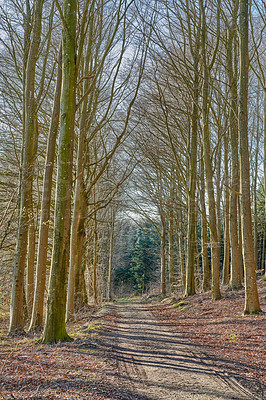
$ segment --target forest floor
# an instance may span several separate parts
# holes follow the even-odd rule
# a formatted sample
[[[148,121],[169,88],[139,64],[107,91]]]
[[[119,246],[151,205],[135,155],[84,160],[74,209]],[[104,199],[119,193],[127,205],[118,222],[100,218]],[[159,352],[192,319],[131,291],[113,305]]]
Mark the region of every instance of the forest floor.
[[[38,343],[39,336],[28,335],[18,338],[7,337],[8,320],[7,307],[7,298],[1,291],[0,306],[0,399],[11,400],[33,399],[38,400],[52,399],[135,400],[239,400],[266,399],[266,313],[266,283],[259,283],[260,302],[264,313],[253,316],[241,316],[244,305],[244,291],[223,293],[223,299],[213,302],[210,298],[210,293],[200,294],[184,299],[168,299],[162,302],[146,299],[121,300],[105,306],[92,314],[92,307],[85,310],[68,324],[68,332],[75,341],[49,346]]]

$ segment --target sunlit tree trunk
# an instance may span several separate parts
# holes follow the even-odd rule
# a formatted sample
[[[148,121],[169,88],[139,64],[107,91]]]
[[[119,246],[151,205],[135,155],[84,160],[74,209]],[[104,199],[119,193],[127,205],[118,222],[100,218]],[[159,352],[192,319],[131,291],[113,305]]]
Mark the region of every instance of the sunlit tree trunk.
[[[71,229],[70,259],[70,267],[68,283],[67,308],[67,318],[73,316],[75,308],[75,276],[77,273],[77,268],[82,268],[82,264],[77,265],[78,239],[78,227],[80,220],[80,204],[83,195],[81,192],[84,168],[84,153],[85,149],[86,135],[88,128],[88,96],[86,96],[83,101],[81,111],[79,129],[77,161],[75,186],[74,203],[74,208]],[[90,23],[86,52],[84,59],[84,64],[82,69],[82,73],[84,77],[88,78],[92,54],[93,27],[93,22]],[[83,81],[82,94],[88,93],[90,83],[90,79],[84,79]],[[93,17],[90,18],[93,21]]]
[[[93,293],[94,303],[97,305],[99,301],[98,286],[98,276],[97,272],[98,262],[98,241],[97,222],[97,214],[95,211],[94,218],[94,223],[93,246]]]
[[[28,244],[28,232],[30,220],[32,192],[32,185],[34,170],[36,138],[35,139],[36,131],[36,104],[34,95],[35,81],[35,72],[40,40],[42,15],[43,0],[36,0],[34,3],[34,10],[32,34],[29,52],[27,61],[25,77],[25,93],[24,97],[25,105],[24,110],[25,114],[24,119],[25,122],[24,127],[22,155],[22,167],[20,187],[20,205],[18,229],[16,250],[13,277],[13,281],[11,299],[10,322],[9,333],[12,334],[23,331],[24,326],[23,309],[24,274],[25,270]]]
[[[264,86],[264,105],[263,124],[263,130],[264,156],[264,164],[263,162],[264,168],[264,189],[266,193],[266,86]],[[263,280],[266,281],[266,267],[264,275]],[[266,195],[265,197],[265,217],[266,215]],[[263,266],[265,265],[263,259]],[[265,82],[264,83],[265,85]]]
[[[202,289],[203,292],[209,291],[211,289],[210,278],[210,270],[208,254],[208,246],[207,227],[205,197],[205,174],[204,167],[203,152],[203,148],[201,152],[200,175],[200,180],[201,184],[200,191],[201,217],[201,236],[202,258],[202,268],[203,270]]]
[[[71,230],[71,236],[70,259],[70,270],[68,282],[67,314],[67,319],[74,315],[75,305],[74,296],[75,290],[75,277],[77,268],[82,268],[82,264],[77,264],[78,242],[78,228],[80,221],[80,208],[81,210],[80,204],[84,195],[81,191],[83,178],[85,138],[87,123],[87,100],[85,99],[82,109],[81,115],[79,135],[78,147],[76,179],[75,185],[74,204],[74,209]]]
[[[54,101],[51,121],[48,140],[45,167],[43,186],[42,201],[40,223],[38,247],[37,260],[36,276],[34,294],[34,300],[30,326],[30,330],[38,330],[42,328],[43,324],[43,316],[44,298],[46,279],[46,270],[47,260],[48,242],[50,218],[51,197],[53,172],[55,155],[56,141],[58,131],[60,108],[60,101],[62,77],[62,54],[60,49],[59,53],[57,77],[56,86],[54,96]]]
[[[164,298],[166,295],[166,223],[165,218],[161,213],[161,221],[162,225],[160,239],[161,239],[160,246],[161,270],[161,294]]]
[[[237,18],[239,6],[239,0],[234,0],[233,5],[233,13],[231,26],[228,29],[227,58],[227,68],[228,82],[230,90],[230,101],[229,126],[231,153],[232,164],[231,173],[230,204],[229,233],[230,231],[231,260],[230,281],[230,288],[236,290],[242,287],[241,270],[242,261],[241,248],[239,240],[238,225],[238,205],[239,183],[239,173],[238,138],[237,115],[237,79],[238,69],[237,46],[236,34],[237,30]]]
[[[56,199],[55,224],[52,263],[50,277],[47,307],[46,320],[43,339],[43,343],[51,343],[69,339],[65,326],[66,304],[67,287],[69,263],[70,243],[71,196],[72,188],[72,174],[74,131],[75,112],[76,108],[75,97],[76,81],[75,48],[76,26],[76,0],[65,0],[63,7],[64,21],[63,25],[62,46],[62,70],[63,74],[60,113],[60,131]]]
[[[179,255],[180,271],[180,275],[183,292],[184,293],[185,293],[186,281],[186,274],[184,258],[183,243],[183,229],[181,217],[180,215],[180,222],[179,227],[178,227],[180,232],[179,233],[178,239],[179,245]]]
[[[192,126],[191,131],[190,154],[189,175],[188,207],[188,220],[187,243],[186,273],[186,283],[185,296],[189,296],[195,294],[195,284],[194,280],[195,260],[196,238],[196,212],[195,199],[197,175],[197,147],[198,125],[198,112],[199,90],[199,82],[198,63],[199,61],[198,52],[194,56],[194,63],[193,67],[194,71],[193,94],[192,111],[192,118],[191,122]]]
[[[168,259],[169,281],[170,289],[171,293],[173,293],[175,288],[175,261],[174,240],[174,217],[173,212],[174,194],[175,196],[174,189],[173,181],[174,177],[174,172],[172,169],[171,173],[170,192],[170,205],[168,215],[169,220],[168,229]]]
[[[79,220],[77,230],[77,240],[76,257],[75,280],[74,303],[74,311],[76,312],[80,310],[86,303],[86,293],[84,293],[84,279],[85,279],[84,275],[85,271],[84,268],[85,264],[83,259],[84,257],[84,244],[86,235],[85,230],[85,223],[87,207],[87,199],[85,195],[85,189],[84,185],[81,185],[79,207]]]
[[[202,0],[200,0],[201,20],[201,30],[202,34],[201,36],[203,71],[203,91],[202,95],[203,99],[202,110],[202,119],[203,141],[204,163],[205,167],[206,181],[208,199],[209,213],[210,236],[211,240],[211,255],[212,281],[211,285],[212,291],[212,298],[216,300],[221,298],[219,279],[220,259],[220,245],[218,236],[217,221],[217,211],[214,192],[213,173],[213,169],[211,157],[211,150],[209,126],[208,122],[209,108],[208,104],[210,71],[207,64],[206,45],[206,28],[205,11]]]
[[[174,291],[175,280],[174,265],[175,267],[174,258],[174,222],[172,217],[170,214],[169,219],[168,239],[169,255],[169,260],[168,264],[169,272],[169,280],[170,290],[172,294]]]
[[[248,28],[249,4],[249,0],[240,0],[240,18],[239,22],[240,32],[240,75],[239,98],[239,138],[240,160],[240,200],[241,212],[242,234],[242,241],[245,279],[245,303],[244,314],[250,314],[259,312],[260,310],[257,287],[254,257],[254,250],[252,234],[252,223],[250,197],[250,168],[249,157],[248,134],[248,76],[249,62],[248,39]]]
[[[29,207],[29,215],[28,238],[27,260],[26,273],[26,301],[28,316],[31,316],[32,312],[34,296],[34,286],[35,264],[35,252],[36,248],[35,227],[34,202],[33,195],[33,180],[32,178],[31,187],[31,195]],[[37,116],[35,116],[35,120],[34,127],[35,131],[34,138],[34,149],[33,157],[34,163],[36,158],[38,145],[38,123]]]
[[[229,182],[229,175],[228,166],[229,162],[228,151],[228,144],[226,136],[224,139],[224,178],[225,182],[224,195],[224,219],[223,217],[224,223],[224,249],[223,268],[222,285],[229,285],[229,269],[230,249],[230,242],[229,219],[229,202],[230,198],[228,180]]]
[[[112,206],[111,213],[110,233],[109,250],[108,268],[107,281],[107,292],[106,297],[107,301],[111,301],[112,297],[112,273],[113,261],[114,241],[114,237],[115,217],[115,210]]]
[[[260,114],[259,105],[260,89],[258,86],[257,95],[257,100],[256,98],[257,103],[255,108],[257,117],[256,119],[255,136],[255,141],[256,145],[254,151],[254,165],[253,188],[253,229],[254,235],[253,233],[254,243],[254,253],[255,267],[258,268],[258,222],[257,199],[257,186],[258,180],[259,154],[260,138],[261,134],[260,129]]]
[[[35,223],[34,218],[33,201],[31,197],[31,211],[29,216],[28,245],[28,250],[26,278],[26,301],[28,313],[29,317],[30,316],[32,311],[34,295],[34,276],[35,254]]]

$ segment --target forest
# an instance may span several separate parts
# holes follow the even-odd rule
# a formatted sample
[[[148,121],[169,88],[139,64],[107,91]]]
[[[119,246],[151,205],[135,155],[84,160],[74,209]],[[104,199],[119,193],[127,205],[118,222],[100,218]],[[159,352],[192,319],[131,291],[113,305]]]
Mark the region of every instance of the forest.
[[[54,343],[71,340],[65,324],[88,304],[101,305],[117,297],[144,295],[187,297],[207,291],[214,302],[222,298],[222,290],[235,291],[244,288],[243,315],[261,313],[257,281],[265,282],[266,236],[265,210],[266,160],[266,105],[265,2],[261,0],[104,0],[3,0],[0,5],[0,209],[0,228],[1,292],[7,291],[10,298],[9,336],[18,336],[25,332],[42,332],[42,343]]]

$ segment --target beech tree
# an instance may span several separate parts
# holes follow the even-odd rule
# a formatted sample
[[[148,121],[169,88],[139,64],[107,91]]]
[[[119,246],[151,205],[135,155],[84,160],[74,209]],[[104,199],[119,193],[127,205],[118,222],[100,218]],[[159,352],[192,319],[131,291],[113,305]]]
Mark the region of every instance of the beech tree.
[[[23,305],[24,273],[26,264],[28,241],[28,230],[31,223],[31,203],[34,166],[37,142],[36,102],[34,89],[35,87],[35,75],[36,63],[40,40],[43,0],[37,0],[34,2],[33,23],[30,46],[27,59],[25,78],[25,122],[23,136],[23,140],[22,155],[21,159],[22,167],[20,187],[20,209],[15,262],[14,268],[11,305],[9,334],[22,332],[24,328]]]
[[[56,196],[56,207],[53,250],[52,265],[50,275],[49,290],[45,326],[43,338],[43,343],[49,343],[66,340],[70,339],[66,331],[65,324],[67,285],[67,281],[69,265],[70,241],[71,204],[72,184],[72,171],[74,136],[74,127],[76,107],[76,48],[75,44],[76,30],[76,0],[65,0],[63,5],[62,16],[62,89],[60,105],[59,151]]]
[[[262,131],[265,145],[266,96],[263,47],[265,27],[264,9],[260,2],[252,2],[249,9],[248,0],[219,1],[157,0],[153,2],[85,0],[81,1],[34,0],[18,1],[8,0],[1,5],[0,28],[0,171],[1,189],[0,252],[5,270],[14,264],[9,334],[21,333],[28,321],[30,330],[42,330],[44,310],[46,314],[43,342],[50,343],[70,339],[65,329],[65,317],[69,318],[89,301],[99,303],[112,297],[113,268],[118,258],[115,253],[117,232],[125,214],[144,229],[148,220],[160,246],[155,246],[161,268],[154,264],[158,286],[163,297],[178,290],[185,296],[211,289],[213,299],[220,299],[220,275],[227,290],[236,290],[242,287],[244,262],[246,303],[244,313],[260,312],[256,282],[256,267],[265,265],[265,226],[260,204],[265,200],[261,178],[266,176],[266,146],[262,154]],[[47,308],[45,303],[48,272],[50,276]],[[14,234],[16,226],[16,202],[18,206],[17,240]],[[143,279],[138,275],[140,287],[146,290]],[[60,55],[61,29],[62,33],[62,62]]]
[[[48,245],[50,217],[51,213],[51,198],[52,186],[53,170],[55,159],[56,140],[58,131],[59,122],[60,104],[62,81],[62,59],[61,48],[59,52],[57,79],[54,97],[54,102],[49,133],[47,148],[45,170],[43,185],[42,205],[41,212],[39,237],[38,248],[36,273],[34,297],[33,309],[32,312],[30,326],[29,330],[37,330],[42,328],[43,326],[44,297],[46,280],[46,269]]]
[[[239,22],[240,28],[240,73],[239,96],[239,139],[240,161],[240,193],[241,217],[243,252],[245,279],[245,303],[244,314],[250,314],[260,312],[260,308],[257,288],[252,231],[251,207],[250,202],[250,164],[249,157],[248,134],[248,81],[249,61],[248,38],[248,32],[249,0],[240,0],[240,18]]]

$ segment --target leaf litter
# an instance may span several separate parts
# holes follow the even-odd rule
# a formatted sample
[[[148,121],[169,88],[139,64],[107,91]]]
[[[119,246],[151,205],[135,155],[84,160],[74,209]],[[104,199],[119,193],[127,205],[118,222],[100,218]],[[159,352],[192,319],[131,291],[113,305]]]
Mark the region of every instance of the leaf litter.
[[[27,399],[37,400],[70,399],[77,399],[110,400],[127,398],[119,388],[119,379],[116,375],[115,367],[101,350],[100,341],[100,335],[107,325],[111,329],[116,326],[117,318],[111,311],[99,313],[98,317],[93,317],[89,311],[85,310],[68,324],[67,332],[75,338],[73,342],[56,344],[51,346],[39,344],[38,340],[41,336],[29,334],[20,338],[7,337],[8,316],[4,313],[0,320],[0,399],[9,400],[14,399],[18,400]],[[244,304],[244,291],[232,292],[224,292],[221,300],[212,302],[210,292],[198,294],[185,299],[180,299],[174,303],[166,302],[152,302],[149,306],[157,319],[170,325],[174,332],[182,336],[187,342],[198,346],[205,357],[217,367],[234,376],[242,383],[254,389],[254,383],[260,387],[261,392],[266,392],[266,350],[266,322],[265,318],[266,304],[266,290],[265,283],[258,283],[260,301],[263,313],[251,316],[242,316]]]

